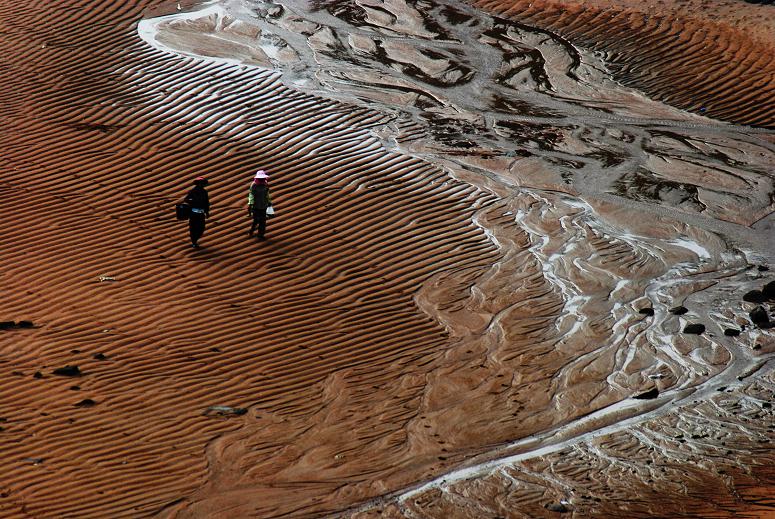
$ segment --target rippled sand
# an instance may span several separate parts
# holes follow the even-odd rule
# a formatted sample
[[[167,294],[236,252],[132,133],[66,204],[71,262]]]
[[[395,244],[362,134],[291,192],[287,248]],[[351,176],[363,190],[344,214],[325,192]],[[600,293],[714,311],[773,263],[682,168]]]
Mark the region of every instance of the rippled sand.
[[[226,0],[204,5],[141,1],[111,4],[97,0],[72,6],[0,4],[9,29],[4,40],[5,136],[0,274],[7,289],[0,318],[33,321],[1,332],[0,448],[8,466],[0,480],[0,515],[11,517],[302,517],[340,515],[359,517],[745,517],[773,513],[773,331],[749,315],[759,306],[769,313],[772,300],[744,295],[771,282],[775,140],[772,129],[772,46],[763,29],[775,6],[742,5],[729,27],[669,9],[640,23],[637,12],[595,2],[581,8],[552,4],[373,1],[265,2]],[[172,218],[171,207],[194,175],[210,177],[213,214],[199,252],[187,249],[184,227]],[[257,166],[270,171],[278,211],[263,245],[247,239],[243,192]],[[56,367],[78,364],[82,375],[69,378],[53,374]],[[732,45],[746,57],[727,60]],[[701,334],[686,333],[691,324],[705,326]],[[750,42],[735,32],[748,26]]]

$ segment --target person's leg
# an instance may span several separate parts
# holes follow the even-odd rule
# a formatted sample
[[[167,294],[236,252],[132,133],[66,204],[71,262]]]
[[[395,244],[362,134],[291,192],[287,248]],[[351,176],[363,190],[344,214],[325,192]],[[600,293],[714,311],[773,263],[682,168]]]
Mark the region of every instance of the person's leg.
[[[259,213],[254,211],[252,214],[252,221],[251,228],[249,234],[251,236],[254,234],[258,225],[258,215]]]
[[[267,219],[265,211],[258,215],[258,238],[263,239],[265,234],[266,226],[266,221]]]
[[[189,233],[192,244],[196,243],[196,226],[197,228],[196,218],[194,214],[191,214],[188,221],[189,225]]]
[[[197,246],[199,240],[203,234],[205,229],[205,218],[204,214],[198,213],[193,213],[189,220],[189,224],[190,238],[193,246]]]

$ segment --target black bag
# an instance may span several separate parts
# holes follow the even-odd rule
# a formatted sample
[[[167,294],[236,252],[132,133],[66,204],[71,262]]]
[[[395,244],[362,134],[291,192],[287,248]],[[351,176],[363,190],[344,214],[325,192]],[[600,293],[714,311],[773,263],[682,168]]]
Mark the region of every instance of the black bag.
[[[186,220],[190,218],[191,212],[191,208],[189,204],[185,203],[180,203],[175,205],[176,217],[179,220]]]

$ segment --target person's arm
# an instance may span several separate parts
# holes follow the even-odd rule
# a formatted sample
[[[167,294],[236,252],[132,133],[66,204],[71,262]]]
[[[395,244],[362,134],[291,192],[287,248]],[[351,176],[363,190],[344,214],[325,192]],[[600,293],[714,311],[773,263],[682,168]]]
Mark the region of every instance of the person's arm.
[[[272,206],[272,201],[271,192],[269,188],[270,187],[267,187],[266,192],[266,202],[267,206]]]
[[[249,190],[248,201],[247,213],[250,218],[252,215],[252,210],[254,202],[254,196],[252,187],[252,183],[251,186]]]
[[[210,208],[209,197],[208,193],[204,190],[203,195],[203,196],[205,215],[209,217],[209,212]]]

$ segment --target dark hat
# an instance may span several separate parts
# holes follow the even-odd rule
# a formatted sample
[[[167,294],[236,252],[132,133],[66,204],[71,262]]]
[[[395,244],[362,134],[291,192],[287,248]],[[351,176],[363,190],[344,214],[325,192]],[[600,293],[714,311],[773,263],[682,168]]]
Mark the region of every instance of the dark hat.
[[[193,182],[196,185],[206,185],[209,183],[207,179],[204,177],[200,177],[202,176],[195,178]]]

